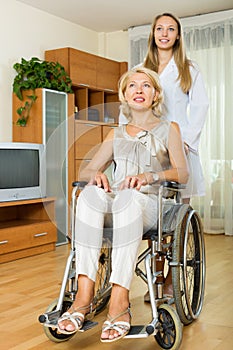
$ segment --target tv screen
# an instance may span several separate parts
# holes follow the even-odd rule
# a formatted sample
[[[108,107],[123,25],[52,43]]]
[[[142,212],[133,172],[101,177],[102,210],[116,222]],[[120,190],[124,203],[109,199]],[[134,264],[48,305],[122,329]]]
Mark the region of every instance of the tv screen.
[[[42,144],[20,143],[0,143],[0,201],[7,201],[25,199],[39,198],[45,196],[45,184],[46,170],[44,158],[44,148]]]
[[[0,162],[2,166],[0,166],[0,177],[1,181],[0,184],[0,188],[5,189],[25,187],[30,187],[39,186],[39,154],[38,150],[28,149],[0,149]]]

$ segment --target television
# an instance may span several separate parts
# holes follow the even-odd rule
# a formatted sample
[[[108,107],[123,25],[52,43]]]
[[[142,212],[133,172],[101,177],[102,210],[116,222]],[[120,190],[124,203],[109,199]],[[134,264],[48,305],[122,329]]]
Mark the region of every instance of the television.
[[[17,142],[5,142],[0,144],[0,202],[19,200],[25,200],[46,197],[46,163],[45,158],[44,145],[31,143]]]

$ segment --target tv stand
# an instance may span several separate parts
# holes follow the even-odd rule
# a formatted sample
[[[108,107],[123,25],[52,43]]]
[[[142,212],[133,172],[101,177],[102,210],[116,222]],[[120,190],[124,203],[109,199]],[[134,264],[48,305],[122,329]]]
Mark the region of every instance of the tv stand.
[[[38,254],[54,250],[57,237],[57,231],[55,221],[55,197],[44,198],[5,202],[0,202],[0,263],[8,262],[13,260]]]

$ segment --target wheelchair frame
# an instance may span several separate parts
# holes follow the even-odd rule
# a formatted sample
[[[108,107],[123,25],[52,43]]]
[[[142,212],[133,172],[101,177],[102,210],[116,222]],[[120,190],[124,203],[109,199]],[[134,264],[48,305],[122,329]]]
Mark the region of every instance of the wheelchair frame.
[[[191,323],[200,315],[204,301],[205,279],[205,249],[203,231],[201,220],[196,211],[189,205],[181,203],[180,190],[184,187],[180,184],[166,181],[160,184],[158,198],[159,204],[158,229],[147,232],[142,239],[151,239],[151,246],[138,256],[135,272],[148,286],[151,309],[151,321],[146,325],[131,326],[130,332],[122,339],[133,338],[145,338],[152,335],[162,349],[179,349],[182,339],[182,327]],[[45,313],[39,316],[39,322],[43,324],[44,332],[49,339],[55,342],[62,342],[70,339],[74,334],[62,334],[58,332],[57,323],[59,318],[71,305],[75,298],[78,288],[76,277],[74,236],[77,194],[87,184],[84,182],[75,182],[72,194],[71,213],[71,242],[70,253],[68,257],[59,296],[53,303],[49,305]],[[106,307],[111,295],[111,285],[109,281],[111,270],[111,229],[104,229],[104,244],[101,250],[95,290],[94,302],[97,306],[96,315]],[[172,269],[173,299],[163,295],[164,271],[162,267],[167,260],[168,267]],[[163,213],[163,197],[167,198],[171,197],[172,205],[168,212]],[[80,332],[83,332],[99,324],[92,320],[86,320]],[[144,270],[140,265],[144,261]]]

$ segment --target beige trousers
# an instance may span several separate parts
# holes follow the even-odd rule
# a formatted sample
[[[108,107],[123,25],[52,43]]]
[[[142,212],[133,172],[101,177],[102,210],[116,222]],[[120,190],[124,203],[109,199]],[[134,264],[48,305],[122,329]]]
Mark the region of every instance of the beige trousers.
[[[103,227],[112,227],[113,231],[112,246],[112,271],[110,279],[111,283],[120,285],[129,290],[134,273],[135,266],[137,259],[138,249],[142,238],[143,232],[145,232],[153,227],[157,227],[157,196],[142,193],[134,189],[128,189],[112,193],[106,193],[103,189],[96,186],[86,186],[79,196],[76,211],[75,233],[76,263],[77,276],[81,274],[87,276],[95,282],[97,272],[99,255],[103,239]]]

